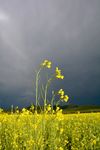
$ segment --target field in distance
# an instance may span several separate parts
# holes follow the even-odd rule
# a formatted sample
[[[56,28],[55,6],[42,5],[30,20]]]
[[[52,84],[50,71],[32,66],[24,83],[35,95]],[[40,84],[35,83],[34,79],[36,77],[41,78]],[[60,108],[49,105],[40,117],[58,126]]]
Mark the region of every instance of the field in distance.
[[[96,112],[100,112],[100,106],[94,105],[85,105],[81,106],[75,105],[69,105],[65,106],[60,107],[63,109],[63,113],[79,113],[77,112],[83,113],[87,113]]]

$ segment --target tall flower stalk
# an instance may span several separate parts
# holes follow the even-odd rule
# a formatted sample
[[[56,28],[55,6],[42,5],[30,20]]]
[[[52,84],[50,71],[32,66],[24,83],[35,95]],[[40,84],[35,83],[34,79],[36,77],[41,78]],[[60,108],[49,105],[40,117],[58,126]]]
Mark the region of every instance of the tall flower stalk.
[[[43,90],[44,94],[43,93],[42,94],[42,98],[43,96],[44,95],[43,104],[44,102],[44,113],[46,111],[47,105],[47,97],[48,89],[52,80],[55,78],[58,79],[64,79],[64,77],[61,72],[61,70],[57,67],[56,66],[55,72],[47,81],[46,86],[45,84],[44,91]],[[36,73],[36,83],[35,81],[36,89],[36,113],[37,111],[37,107],[39,104],[39,79],[40,75],[39,77],[41,71],[43,68],[47,68],[50,69],[52,64],[52,62],[48,60],[44,60],[41,64],[39,69]],[[61,88],[58,92],[59,97],[60,95],[60,100],[63,101],[67,102],[69,98],[67,95],[64,95],[64,92]],[[56,92],[53,91],[52,99],[51,100],[52,112],[53,110],[53,103],[56,95],[54,93]],[[50,111],[50,107],[49,105],[49,109]]]
[[[37,111],[38,99],[38,86],[39,76],[41,69],[41,67],[36,74],[36,111]]]
[[[53,80],[53,75],[52,77],[48,79],[45,87],[44,96],[44,111],[46,111],[47,99],[47,95],[48,89],[52,80]]]

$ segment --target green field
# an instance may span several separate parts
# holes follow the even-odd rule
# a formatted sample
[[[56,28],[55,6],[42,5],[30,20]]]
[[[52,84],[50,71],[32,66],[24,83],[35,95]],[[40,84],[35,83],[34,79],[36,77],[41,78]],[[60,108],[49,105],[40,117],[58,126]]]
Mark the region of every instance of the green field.
[[[55,114],[49,114],[49,112],[42,114],[33,114],[27,110],[25,110],[21,113],[18,113],[18,112],[10,114],[5,113],[1,113],[0,116],[0,150],[100,150],[100,113],[88,113],[68,114],[62,114],[61,110],[56,111]]]
[[[85,105],[81,106],[75,105],[66,105],[68,106],[63,106],[62,109],[63,109],[63,113],[79,113],[77,112],[84,113],[89,113],[96,112],[100,112],[100,106],[95,105],[97,106],[93,105]]]

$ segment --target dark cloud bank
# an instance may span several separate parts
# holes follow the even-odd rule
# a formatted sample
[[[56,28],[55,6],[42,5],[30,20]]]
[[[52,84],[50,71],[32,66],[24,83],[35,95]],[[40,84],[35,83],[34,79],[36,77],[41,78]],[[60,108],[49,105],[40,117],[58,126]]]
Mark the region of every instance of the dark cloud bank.
[[[70,97],[69,103],[80,104],[91,104],[100,105],[100,0],[86,0],[82,1],[78,0],[74,1],[75,0],[50,0],[32,0],[28,1],[22,0],[23,1],[17,0],[6,1],[0,0],[0,106],[7,107],[12,104],[22,106],[26,106],[33,101],[33,88],[32,81],[34,76],[33,71],[42,60],[46,58],[52,60],[55,66],[59,66],[62,70],[65,77],[64,81],[57,82],[54,88],[58,89],[63,87]]]

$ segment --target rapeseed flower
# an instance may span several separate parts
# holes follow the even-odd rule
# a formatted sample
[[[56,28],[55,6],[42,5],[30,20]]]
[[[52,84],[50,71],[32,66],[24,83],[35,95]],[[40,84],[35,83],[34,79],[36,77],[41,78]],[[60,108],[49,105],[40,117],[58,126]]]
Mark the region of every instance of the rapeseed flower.
[[[66,103],[67,102],[69,98],[68,95],[65,95],[63,99]]]
[[[42,67],[51,68],[52,62],[48,60],[44,60],[42,64],[41,65]]]
[[[61,135],[64,131],[64,129],[62,128],[60,128],[60,133]]]
[[[56,111],[59,111],[60,109],[60,107],[58,107],[57,106]]]
[[[59,149],[60,150],[64,150],[61,146]]]
[[[58,67],[56,67],[55,74],[56,74],[56,78],[60,79],[64,79],[64,77],[61,73],[61,70],[58,69]]]
[[[61,88],[58,92],[59,95],[63,96],[64,94],[64,90],[62,89]]]
[[[96,144],[96,140],[94,138],[93,143],[95,146]]]
[[[58,91],[58,95],[60,95],[60,99],[66,102],[67,102],[69,98],[68,95],[64,95],[64,91],[65,90],[61,89]]]
[[[47,111],[51,111],[51,106],[50,103],[47,107]]]

